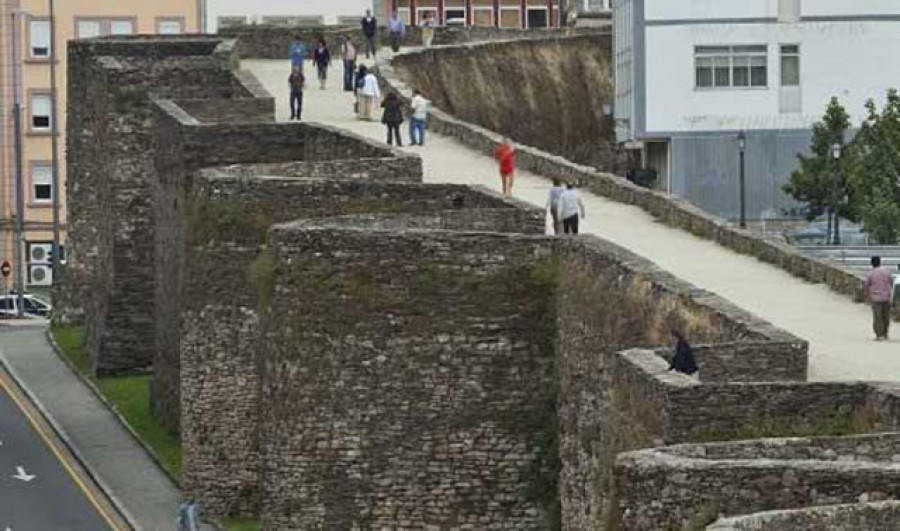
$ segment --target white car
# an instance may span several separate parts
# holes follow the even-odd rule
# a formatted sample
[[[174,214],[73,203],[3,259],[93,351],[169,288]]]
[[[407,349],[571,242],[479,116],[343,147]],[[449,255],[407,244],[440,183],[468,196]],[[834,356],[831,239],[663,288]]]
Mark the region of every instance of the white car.
[[[29,294],[24,294],[24,315],[49,318],[52,308],[48,303]],[[0,296],[0,317],[10,317],[18,315],[17,308],[18,296],[14,294]]]

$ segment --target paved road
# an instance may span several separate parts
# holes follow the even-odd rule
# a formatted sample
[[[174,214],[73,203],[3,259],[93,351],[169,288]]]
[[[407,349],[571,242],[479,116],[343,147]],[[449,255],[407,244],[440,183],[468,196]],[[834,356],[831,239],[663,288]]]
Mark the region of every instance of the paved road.
[[[589,214],[582,231],[592,233],[625,247],[694,284],[729,299],[739,306],[809,341],[811,346],[809,378],[813,380],[900,380],[900,340],[874,343],[869,309],[820,285],[809,284],[779,269],[690,234],[661,224],[643,210],[586,193],[584,199]],[[490,157],[469,149],[450,139],[429,133],[424,147],[404,148],[422,156],[425,164],[425,181],[483,185],[500,190],[495,163]],[[384,125],[377,123],[360,122],[352,116],[352,97],[341,90],[339,78],[341,67],[331,68],[328,91],[310,87],[304,99],[304,120],[324,123],[349,130],[381,141],[385,139]],[[255,61],[243,61],[243,67],[252,71],[276,98],[278,119],[285,122],[289,116],[286,83],[290,68],[287,61]],[[513,192],[517,197],[536,205],[544,206],[548,181],[526,172],[519,172]],[[404,139],[408,132],[401,127]]]
[[[13,531],[68,530],[96,531],[100,530],[119,529],[108,514],[109,508],[102,495],[84,476],[52,432],[5,373],[0,370],[0,529]]]
[[[119,423],[115,417],[106,407],[57,356],[46,339],[44,326],[13,327],[0,324],[0,356],[35,396],[98,478],[119,501],[119,506],[139,528],[148,531],[172,531],[181,496],[179,490],[157,466],[145,451]],[[24,531],[64,530],[70,528],[64,527],[24,527]],[[4,530],[0,512],[0,531]]]

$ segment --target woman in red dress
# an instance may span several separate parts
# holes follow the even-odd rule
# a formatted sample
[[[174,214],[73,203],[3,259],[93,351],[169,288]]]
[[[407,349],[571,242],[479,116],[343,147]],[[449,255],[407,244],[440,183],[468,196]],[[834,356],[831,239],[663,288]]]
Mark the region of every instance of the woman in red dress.
[[[500,173],[502,184],[502,192],[504,196],[510,197],[514,179],[515,161],[516,152],[511,143],[509,138],[505,137],[495,150],[495,157],[499,164]]]

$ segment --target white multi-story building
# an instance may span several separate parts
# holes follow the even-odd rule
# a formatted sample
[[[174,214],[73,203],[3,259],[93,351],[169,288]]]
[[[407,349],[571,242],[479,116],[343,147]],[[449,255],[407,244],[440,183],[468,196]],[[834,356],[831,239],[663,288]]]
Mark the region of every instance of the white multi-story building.
[[[629,147],[641,150],[644,164],[658,171],[664,188],[714,213],[733,220],[739,213],[739,133],[745,133],[747,216],[752,219],[796,216],[796,206],[780,189],[797,165],[797,154],[809,151],[812,124],[819,120],[833,95],[846,107],[856,126],[864,119],[867,99],[884,100],[887,89],[900,86],[900,0],[614,0],[616,87],[615,113],[618,139]]]

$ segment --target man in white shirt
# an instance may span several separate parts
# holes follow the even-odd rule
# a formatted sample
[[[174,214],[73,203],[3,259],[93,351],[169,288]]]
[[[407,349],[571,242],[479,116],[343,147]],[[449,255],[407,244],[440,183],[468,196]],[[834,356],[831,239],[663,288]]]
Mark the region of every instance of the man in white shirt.
[[[380,91],[376,77],[370,70],[364,78],[363,84],[358,93],[360,101],[359,104],[359,115],[360,119],[370,121],[373,119],[373,115],[376,105],[376,101],[380,96]]]
[[[558,235],[562,234],[563,230],[561,222],[561,218],[559,218],[558,207],[561,196],[565,189],[560,179],[555,177],[553,180],[553,185],[548,192],[548,198],[545,209],[550,212],[552,218],[554,234]]]
[[[585,208],[583,203],[572,183],[566,183],[566,190],[561,193],[557,209],[558,218],[562,220],[564,232],[566,234],[578,234],[579,222],[579,212],[581,219],[585,219]]]
[[[409,127],[410,145],[424,146],[425,125],[428,109],[430,104],[429,100],[425,99],[418,90],[414,90],[410,104],[412,111],[409,123]]]

